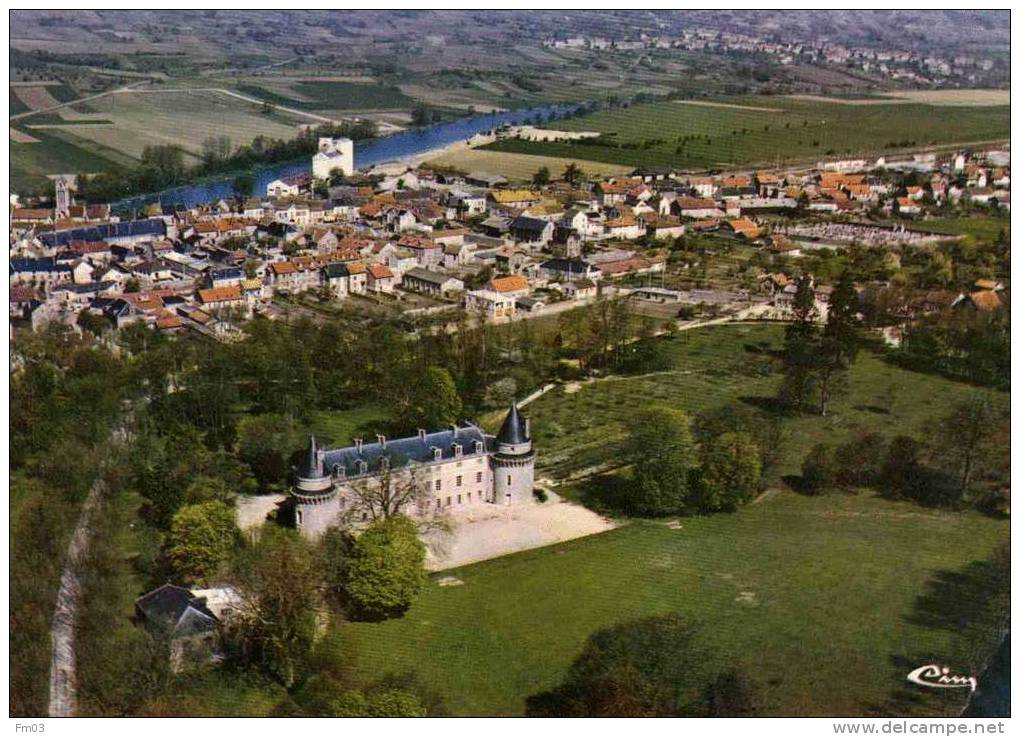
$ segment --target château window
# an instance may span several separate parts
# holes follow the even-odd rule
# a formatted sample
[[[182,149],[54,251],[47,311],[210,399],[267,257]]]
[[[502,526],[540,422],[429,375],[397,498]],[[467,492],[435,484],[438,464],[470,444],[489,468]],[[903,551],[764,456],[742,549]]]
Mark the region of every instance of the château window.
[[[506,482],[508,486],[511,485],[511,476],[509,473],[507,476],[507,480]]]
[[[458,475],[456,478],[456,486],[461,488],[462,484],[462,476]]]
[[[475,444],[475,452],[481,454],[484,450],[484,445],[482,441],[478,441],[476,440],[474,446]]]
[[[480,471],[476,473],[476,482],[481,484],[483,475],[481,471]]]
[[[458,494],[457,497],[457,501],[458,505],[462,504],[462,495]]]
[[[463,449],[460,444],[454,443],[452,446],[454,453],[454,457],[461,457]]]
[[[296,522],[298,526],[301,526],[303,521],[303,514],[301,510],[296,510]]]
[[[438,461],[442,459],[442,451],[439,447],[434,447],[433,452],[434,460]]]
[[[441,480],[436,478],[434,486],[436,491],[442,490],[441,489]]]

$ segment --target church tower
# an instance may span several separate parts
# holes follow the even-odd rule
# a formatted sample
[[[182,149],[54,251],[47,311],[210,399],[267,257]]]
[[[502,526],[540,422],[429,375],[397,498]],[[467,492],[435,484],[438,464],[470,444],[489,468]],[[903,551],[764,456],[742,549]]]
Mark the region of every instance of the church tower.
[[[519,505],[534,503],[533,491],[535,456],[532,446],[529,421],[520,415],[515,401],[511,407],[496,438],[496,453],[491,457],[494,494],[493,502],[499,505]]]
[[[56,205],[55,210],[56,217],[67,217],[69,213],[70,207],[73,203],[71,192],[71,182],[74,175],[58,175],[54,180]]]
[[[318,448],[314,435],[310,437],[308,451],[301,465],[297,470],[296,481],[291,493],[295,501],[295,526],[301,534],[313,538],[318,537],[328,528],[336,524],[339,510],[338,503],[338,493],[331,477],[323,470],[323,457]]]

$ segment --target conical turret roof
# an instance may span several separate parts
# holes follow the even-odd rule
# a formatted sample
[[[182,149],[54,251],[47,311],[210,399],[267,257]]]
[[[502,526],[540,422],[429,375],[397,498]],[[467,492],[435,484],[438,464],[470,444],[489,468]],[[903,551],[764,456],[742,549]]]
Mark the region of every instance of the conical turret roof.
[[[324,475],[319,467],[317,442],[315,436],[310,435],[308,450],[302,464],[298,470],[298,476],[307,479],[322,478]]]
[[[518,445],[526,443],[530,440],[527,429],[527,425],[524,419],[520,414],[517,407],[516,402],[513,402],[509,411],[499,432],[496,439],[499,444]]]

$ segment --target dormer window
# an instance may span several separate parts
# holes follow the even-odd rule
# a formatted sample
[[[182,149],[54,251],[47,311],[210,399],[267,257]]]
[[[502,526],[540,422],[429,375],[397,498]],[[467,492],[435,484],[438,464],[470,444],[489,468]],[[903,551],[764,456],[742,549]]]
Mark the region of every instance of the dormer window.
[[[432,448],[433,454],[433,459],[436,461],[440,461],[442,458],[442,452],[441,448],[433,446]]]
[[[452,446],[455,457],[461,457],[463,452],[463,448],[459,443],[454,443]]]
[[[474,441],[475,453],[480,454],[484,452],[484,442],[477,440]]]
[[[332,468],[332,473],[334,478],[341,479],[345,478],[346,474],[346,468],[341,464],[334,464]]]
[[[367,469],[368,465],[366,461],[360,459],[357,463],[357,467],[359,475],[367,473]]]

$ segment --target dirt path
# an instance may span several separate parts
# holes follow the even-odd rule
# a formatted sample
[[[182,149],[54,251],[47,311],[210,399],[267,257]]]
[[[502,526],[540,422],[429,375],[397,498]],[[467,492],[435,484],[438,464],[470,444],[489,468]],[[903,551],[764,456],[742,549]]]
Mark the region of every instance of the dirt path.
[[[48,717],[74,717],[77,709],[77,687],[75,646],[77,617],[77,610],[81,594],[81,573],[87,558],[93,520],[108,488],[102,476],[107,467],[105,461],[100,467],[98,477],[94,482],[82,507],[78,523],[69,542],[50,629],[52,646]],[[129,437],[123,425],[112,433],[111,442],[118,446]]]
[[[145,80],[127,86],[88,96],[55,105],[10,116],[11,121],[36,115],[42,113],[50,112],[69,107],[97,99],[120,92],[134,91],[134,88],[140,85],[149,83],[152,80]]]

